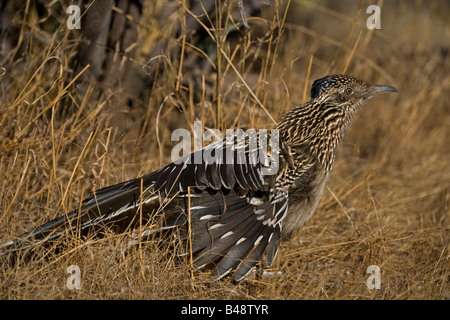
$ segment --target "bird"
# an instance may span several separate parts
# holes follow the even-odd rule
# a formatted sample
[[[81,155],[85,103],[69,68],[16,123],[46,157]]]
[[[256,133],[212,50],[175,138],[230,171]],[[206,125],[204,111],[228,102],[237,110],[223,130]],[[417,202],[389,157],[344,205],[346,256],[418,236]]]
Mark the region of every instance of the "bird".
[[[155,237],[186,244],[180,254],[192,254],[194,270],[210,267],[212,277],[217,280],[227,276],[234,282],[241,281],[262,262],[269,269],[277,254],[280,242],[288,239],[311,218],[317,207],[332,172],[337,148],[353,118],[367,101],[378,95],[399,91],[395,87],[384,85],[372,85],[351,76],[339,74],[330,74],[314,81],[311,90],[311,99],[304,104],[295,106],[283,116],[268,138],[277,142],[266,152],[260,152],[264,145],[261,132],[240,140],[235,136],[215,142],[143,176],[98,190],[82,201],[79,208],[46,223],[2,245],[2,254],[18,254],[36,246],[55,241],[68,233],[87,235],[106,227],[119,233],[138,229],[139,240]]]

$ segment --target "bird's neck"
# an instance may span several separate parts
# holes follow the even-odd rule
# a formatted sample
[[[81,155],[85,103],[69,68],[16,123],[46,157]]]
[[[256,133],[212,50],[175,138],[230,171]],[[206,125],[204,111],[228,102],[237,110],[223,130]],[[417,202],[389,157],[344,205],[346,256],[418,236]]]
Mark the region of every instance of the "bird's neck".
[[[334,163],[336,149],[340,141],[345,134],[346,128],[351,119],[351,115],[344,113],[341,108],[337,107],[320,105],[314,105],[311,101],[303,105],[295,107],[284,116],[278,126],[281,141],[287,144],[291,148],[308,148],[311,155],[315,157],[322,165],[327,170],[331,170]]]

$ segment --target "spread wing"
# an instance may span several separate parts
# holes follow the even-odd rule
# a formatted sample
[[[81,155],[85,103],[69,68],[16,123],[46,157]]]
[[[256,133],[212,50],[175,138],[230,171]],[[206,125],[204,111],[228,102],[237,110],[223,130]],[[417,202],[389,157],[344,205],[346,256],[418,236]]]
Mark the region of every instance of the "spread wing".
[[[260,152],[261,148],[249,139],[237,144],[228,139],[210,145],[139,179],[135,179],[99,190],[83,201],[80,210],[76,210],[49,222],[3,245],[4,252],[21,251],[35,244],[57,239],[68,231],[85,234],[108,226],[119,232],[123,232],[136,226],[142,217],[147,228],[141,235],[148,236],[160,230],[176,229],[180,238],[191,242],[197,269],[211,264],[215,265],[214,276],[220,278],[231,272],[236,281],[242,280],[265,254],[267,265],[271,264],[276,254],[281,235],[283,218],[286,214],[288,206],[288,192],[282,188],[275,188],[276,181],[289,164],[282,157],[274,156],[269,152]]]

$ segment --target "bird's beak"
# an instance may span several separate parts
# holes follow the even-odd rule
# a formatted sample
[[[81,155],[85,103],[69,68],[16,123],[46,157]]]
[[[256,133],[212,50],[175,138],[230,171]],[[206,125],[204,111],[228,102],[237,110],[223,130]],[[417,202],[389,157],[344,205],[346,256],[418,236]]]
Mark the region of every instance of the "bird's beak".
[[[386,85],[370,85],[368,89],[369,92],[371,97],[373,97],[377,95],[389,93],[394,92],[399,92],[397,91],[399,90],[394,87]]]

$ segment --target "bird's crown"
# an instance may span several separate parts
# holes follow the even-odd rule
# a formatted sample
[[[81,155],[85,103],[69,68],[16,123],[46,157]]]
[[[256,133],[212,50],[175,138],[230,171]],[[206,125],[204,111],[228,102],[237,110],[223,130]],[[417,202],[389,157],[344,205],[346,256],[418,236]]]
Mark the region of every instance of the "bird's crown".
[[[367,84],[360,80],[356,78],[350,76],[338,74],[331,75],[315,80],[311,89],[311,99],[315,99],[321,96],[338,92],[342,92],[350,96],[355,92],[355,87],[365,87]]]

